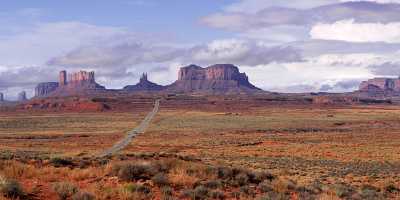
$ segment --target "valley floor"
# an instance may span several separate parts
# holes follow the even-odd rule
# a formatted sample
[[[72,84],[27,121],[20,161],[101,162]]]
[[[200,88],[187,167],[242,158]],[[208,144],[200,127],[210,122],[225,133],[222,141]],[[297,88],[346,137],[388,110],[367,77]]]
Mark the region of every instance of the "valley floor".
[[[101,160],[91,157],[117,142],[144,118],[147,112],[121,113],[106,112],[102,113],[36,114],[29,115],[15,114],[0,115],[0,145],[2,161],[0,167],[0,176],[17,179],[28,193],[37,198],[55,198],[58,194],[53,185],[60,182],[68,182],[85,191],[98,195],[98,199],[107,199],[107,195],[116,196],[120,199],[151,198],[155,199],[171,197],[193,199],[211,198],[220,199],[216,192],[220,192],[223,197],[229,199],[279,198],[286,199],[356,199],[375,198],[392,199],[399,198],[400,178],[400,108],[387,106],[383,107],[362,106],[344,107],[314,107],[310,106],[301,106],[251,107],[247,109],[230,110],[174,109],[162,107],[144,134],[139,135],[128,147],[114,157]],[[116,165],[143,164],[149,166],[159,162],[168,162],[166,169],[158,169],[157,173],[144,177],[125,178],[124,172],[114,169]],[[278,178],[273,180],[263,177],[261,181],[252,180],[251,172],[261,172],[270,173]],[[135,187],[150,186],[151,194],[141,191]],[[157,178],[168,180],[168,185],[159,185]],[[239,172],[226,172],[231,175],[223,175],[226,169],[240,169]],[[207,187],[206,180],[213,180],[217,186]],[[17,172],[10,169],[11,164],[21,171]],[[200,185],[206,191],[198,191]]]

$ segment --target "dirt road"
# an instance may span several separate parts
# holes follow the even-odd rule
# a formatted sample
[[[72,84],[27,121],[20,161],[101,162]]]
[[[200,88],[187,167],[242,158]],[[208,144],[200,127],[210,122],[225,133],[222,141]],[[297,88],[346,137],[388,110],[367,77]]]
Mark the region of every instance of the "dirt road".
[[[160,101],[161,100],[156,100],[154,106],[153,110],[151,111],[141,123],[141,124],[134,129],[130,132],[128,134],[125,138],[114,145],[114,146],[98,155],[98,157],[103,157],[110,156],[120,151],[130,144],[133,139],[139,134],[144,132],[146,128],[157,113],[159,109]]]

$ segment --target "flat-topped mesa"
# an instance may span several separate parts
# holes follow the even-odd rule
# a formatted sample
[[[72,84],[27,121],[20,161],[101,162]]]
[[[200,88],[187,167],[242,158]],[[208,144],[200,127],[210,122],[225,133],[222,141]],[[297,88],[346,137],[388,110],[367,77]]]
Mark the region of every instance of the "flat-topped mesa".
[[[178,79],[175,83],[169,86],[169,90],[180,92],[192,92],[231,93],[242,93],[240,92],[248,93],[260,91],[261,90],[250,83],[246,74],[244,73],[240,73],[238,67],[231,64],[218,64],[205,68],[195,65],[191,65],[184,67],[179,70]]]
[[[59,87],[59,83],[57,82],[46,82],[44,83],[40,83],[36,86],[35,91],[35,96],[38,97],[44,97],[49,95],[53,92]]]
[[[362,92],[366,92],[370,95],[386,95],[391,94],[400,93],[400,78],[375,78],[367,81],[364,81],[360,84],[359,89]]]
[[[124,87],[123,90],[131,92],[134,91],[160,91],[164,89],[164,87],[155,83],[152,82],[148,80],[148,78],[147,73],[143,73],[138,84],[134,85],[129,85]]]
[[[35,97],[61,96],[80,95],[85,95],[88,91],[99,90],[105,90],[105,87],[100,85],[95,82],[95,76],[94,72],[79,71],[79,72],[69,74],[64,70],[59,72],[59,78],[58,82],[49,82],[39,83],[35,89]]]

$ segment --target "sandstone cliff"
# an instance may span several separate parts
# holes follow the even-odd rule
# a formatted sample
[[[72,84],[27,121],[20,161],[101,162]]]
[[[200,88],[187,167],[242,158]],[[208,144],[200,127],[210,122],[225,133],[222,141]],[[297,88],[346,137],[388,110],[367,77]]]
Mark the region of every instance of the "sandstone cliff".
[[[95,81],[95,76],[94,72],[90,72],[82,71],[74,73],[69,74],[65,71],[61,71],[59,74],[59,82],[54,82],[40,83],[35,89],[35,97],[61,96],[65,96],[84,95],[88,93],[93,93],[93,91],[101,91],[106,89]]]
[[[171,92],[186,93],[212,93],[216,94],[233,93],[250,93],[262,91],[250,83],[246,74],[240,73],[238,67],[230,64],[218,64],[205,68],[203,68],[195,65],[191,65],[186,67],[181,68],[178,75],[178,79],[176,82],[169,86],[167,90]]]
[[[390,96],[399,95],[400,93],[400,78],[375,78],[363,82],[360,84],[359,89],[360,92],[368,95],[369,96]]]
[[[48,82],[44,83],[41,83],[36,86],[35,91],[35,96],[38,97],[45,97],[49,95],[53,92],[59,87],[59,83],[55,82]]]

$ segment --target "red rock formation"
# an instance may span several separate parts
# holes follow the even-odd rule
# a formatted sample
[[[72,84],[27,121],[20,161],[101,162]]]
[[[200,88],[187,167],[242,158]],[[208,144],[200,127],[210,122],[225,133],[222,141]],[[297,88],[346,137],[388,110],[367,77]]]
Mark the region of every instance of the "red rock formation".
[[[123,90],[131,92],[138,91],[160,91],[164,89],[164,87],[160,85],[154,83],[148,80],[147,74],[143,74],[141,78],[140,79],[139,83],[135,85],[131,85],[125,86]]]
[[[60,86],[64,86],[67,85],[67,73],[64,69],[64,71],[61,71],[59,74],[59,84]]]
[[[204,68],[195,65],[191,65],[180,69],[177,81],[168,87],[168,91],[178,92],[185,93],[194,93],[198,92],[203,93],[249,93],[262,91],[257,88],[248,81],[248,77],[244,73],[240,73],[238,67],[230,64],[219,64]]]
[[[360,92],[368,94],[368,96],[389,96],[396,95],[400,94],[400,78],[394,79],[396,78],[376,78],[366,81],[362,82],[359,87]]]
[[[53,92],[59,87],[59,83],[55,82],[48,82],[44,83],[41,83],[36,86],[35,91],[35,96],[38,97],[45,97],[49,95]]]

